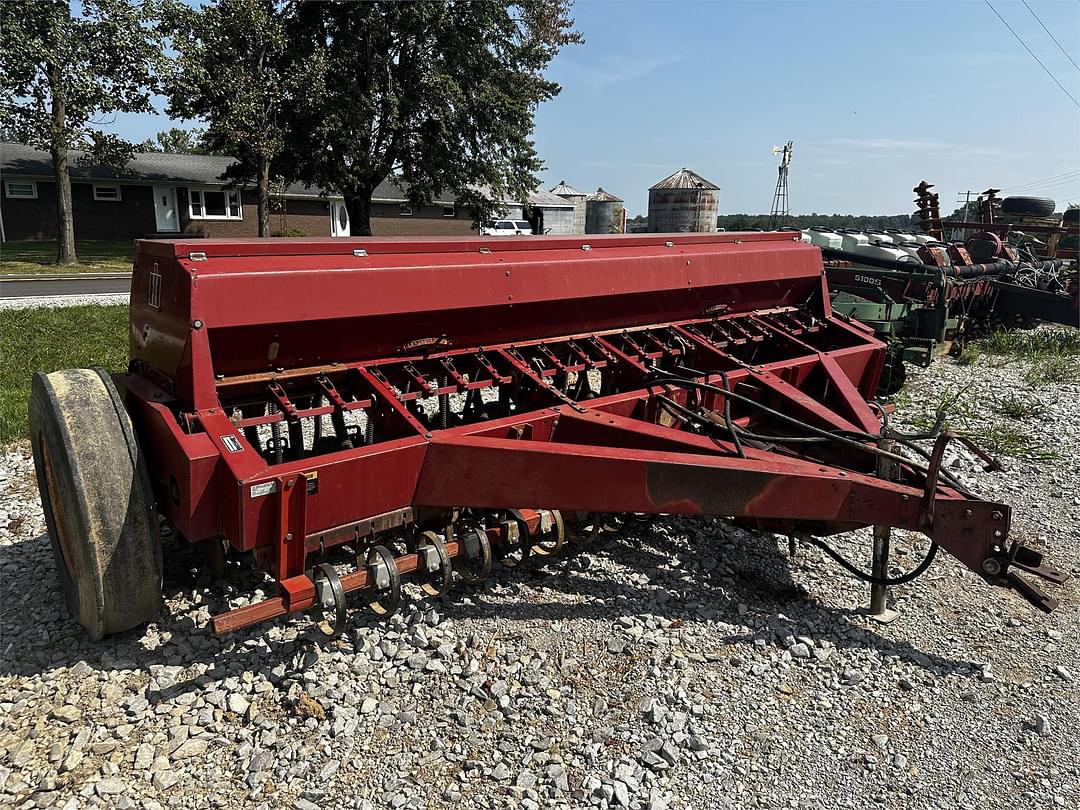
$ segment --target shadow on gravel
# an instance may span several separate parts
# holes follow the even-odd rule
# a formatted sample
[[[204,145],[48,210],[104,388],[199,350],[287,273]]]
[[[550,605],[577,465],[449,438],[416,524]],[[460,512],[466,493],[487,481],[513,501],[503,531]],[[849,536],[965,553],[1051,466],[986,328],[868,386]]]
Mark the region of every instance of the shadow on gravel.
[[[792,579],[788,561],[770,535],[741,532],[734,549],[720,550],[721,541],[683,546],[646,524],[634,524],[589,546],[570,545],[550,562],[533,561],[513,569],[498,567],[482,586],[459,587],[441,599],[415,598],[419,608],[433,607],[450,618],[461,621],[497,617],[500,621],[530,623],[582,618],[613,622],[625,615],[649,614],[668,620],[712,620],[733,628],[764,622],[764,626],[745,634],[717,629],[716,647],[750,645],[760,638],[776,647],[778,635],[819,634],[839,647],[872,649],[942,674],[975,676],[974,663],[925,653],[905,641],[885,637],[852,621],[857,612],[818,601]],[[206,610],[188,603],[182,611],[164,615],[154,624],[92,644],[70,616],[58,584],[47,535],[43,536],[0,548],[0,676],[28,676],[81,664],[100,670],[142,670],[156,664],[186,668],[203,663],[207,669],[147,698],[155,702],[246,671],[284,667],[289,675],[309,664],[316,647],[327,643],[304,615],[262,624],[217,639],[205,624]],[[166,600],[200,598],[212,614],[227,607],[221,587],[199,572],[201,554],[193,547],[174,543],[166,547],[164,593]],[[352,627],[383,626],[354,594],[350,601]],[[259,585],[252,572],[233,566],[229,576],[238,593]],[[668,531],[684,532],[695,525],[686,521],[675,524],[659,523]],[[282,639],[281,629],[290,623],[298,630],[295,639]],[[346,653],[354,648],[347,632],[336,644]],[[559,598],[538,599],[540,586],[559,593]],[[420,591],[409,585],[402,608]],[[684,567],[666,571],[680,557]]]
[[[756,639],[765,638],[768,645],[777,645],[776,635],[816,635],[806,629],[808,623],[837,647],[869,649],[944,675],[975,676],[979,668],[971,661],[926,653],[905,640],[885,637],[851,620],[862,617],[859,610],[835,606],[817,599],[792,578],[789,560],[770,535],[743,531],[737,549],[723,561],[733,572],[724,578],[717,571],[695,570],[680,576],[678,584],[661,583],[658,590],[632,584],[605,571],[606,579],[591,575],[594,565],[582,570],[574,565],[579,560],[589,560],[587,552],[601,552],[631,573],[648,572],[650,583],[656,581],[655,572],[687,551],[661,535],[644,529],[632,536],[617,534],[589,547],[577,546],[527,575],[518,574],[505,587],[519,591],[520,584],[542,584],[554,590],[583,597],[584,602],[574,604],[560,601],[501,601],[485,603],[484,591],[474,594],[473,602],[482,605],[485,613],[508,621],[543,622],[584,617],[614,622],[621,616],[647,613],[671,621],[711,620],[734,626],[746,625],[748,617],[740,616],[739,604],[746,606],[753,617],[766,623],[762,630],[738,634],[716,632],[716,647],[754,644]],[[455,606],[443,608],[451,618],[464,619],[476,614],[476,606]]]

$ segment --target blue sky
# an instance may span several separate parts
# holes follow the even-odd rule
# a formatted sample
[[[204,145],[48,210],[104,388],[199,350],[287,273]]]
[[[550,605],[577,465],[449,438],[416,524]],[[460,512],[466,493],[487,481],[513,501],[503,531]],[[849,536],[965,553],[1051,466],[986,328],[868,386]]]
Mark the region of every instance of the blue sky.
[[[712,2],[578,0],[573,13],[587,44],[566,49],[551,66],[550,75],[564,86],[560,96],[539,108],[535,137],[547,168],[541,176],[546,189],[563,179],[585,192],[601,186],[625,199],[631,215],[645,212],[648,186],[684,165],[722,187],[720,212],[768,212],[775,183],[776,161],[769,149],[790,139],[796,142],[789,183],[792,213],[899,213],[913,210],[911,188],[922,178],[935,184],[949,212],[959,192],[997,187],[1066,201],[1080,202],[1080,110],[1017,42],[983,0],[876,2],[866,1]],[[991,0],[993,5],[1075,98],[1080,99],[1080,75],[1019,0]],[[1080,2],[1076,0],[1027,0],[1071,57],[1080,65]],[[122,135],[140,140],[169,125],[165,118],[124,117],[114,126]]]

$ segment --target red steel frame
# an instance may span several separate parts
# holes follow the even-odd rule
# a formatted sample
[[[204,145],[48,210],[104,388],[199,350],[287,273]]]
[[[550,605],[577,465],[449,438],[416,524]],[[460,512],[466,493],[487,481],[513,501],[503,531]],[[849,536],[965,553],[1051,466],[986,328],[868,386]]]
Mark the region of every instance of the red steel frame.
[[[160,510],[190,542],[224,538],[238,552],[248,552],[280,584],[279,596],[214,618],[217,633],[313,606],[315,585],[306,573],[309,554],[343,542],[362,547],[383,532],[426,523],[445,527],[449,555],[462,553],[447,523],[455,509],[502,510],[527,507],[580,512],[674,513],[730,516],[784,532],[828,533],[876,523],[922,531],[991,583],[1013,586],[1045,608],[1051,602],[1014,575],[1018,549],[1007,544],[1010,510],[1004,505],[969,498],[937,482],[937,473],[904,466],[895,482],[875,477],[873,455],[832,447],[814,451],[769,443],[739,449],[730,441],[687,431],[660,407],[658,397],[720,413],[729,397],[650,380],[651,369],[673,367],[823,429],[877,434],[880,420],[869,404],[884,360],[884,346],[860,325],[832,315],[819,251],[782,233],[484,239],[139,241],[131,298],[131,368],[118,377],[149,462]],[[289,428],[362,412],[379,437],[309,453],[279,463],[257,438],[258,430]],[[460,424],[435,425],[417,403],[481,389],[514,392],[516,409],[494,418],[454,418]],[[754,408],[732,400],[734,423],[751,430],[769,427]],[[586,398],[570,394],[568,383],[592,373],[605,382]],[[362,567],[342,578],[345,591],[366,587],[369,573]],[[416,554],[396,561],[402,574],[417,567]],[[289,447],[304,446],[298,431]]]

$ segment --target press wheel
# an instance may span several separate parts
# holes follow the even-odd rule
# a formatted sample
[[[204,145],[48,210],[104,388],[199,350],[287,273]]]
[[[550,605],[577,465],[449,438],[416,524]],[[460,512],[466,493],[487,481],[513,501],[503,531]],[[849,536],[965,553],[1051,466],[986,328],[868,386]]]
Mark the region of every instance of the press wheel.
[[[425,593],[435,597],[443,595],[450,587],[452,583],[452,561],[440,536],[431,531],[425,531],[419,534],[416,546],[417,553],[421,555],[420,584]],[[428,566],[427,560],[429,553],[434,559],[436,565]]]
[[[347,611],[345,594],[339,577],[333,566],[328,563],[319,563],[310,574],[315,583],[317,591],[317,600],[316,609],[319,614],[316,625],[320,632],[328,638],[337,638],[347,625]]]
[[[61,587],[72,614],[94,641],[155,619],[161,602],[162,554],[156,510],[144,459],[120,396],[107,373],[100,369],[73,369],[34,375],[29,406],[29,428],[39,489]]]
[[[458,541],[461,545],[463,552],[459,555],[453,558],[454,568],[465,583],[474,584],[486,578],[491,573],[493,554],[490,542],[484,529],[476,527],[471,527],[458,532]]]
[[[393,554],[383,544],[369,547],[364,562],[369,574],[369,584],[364,591],[365,598],[369,607],[376,615],[384,616],[394,614],[400,605],[401,595],[401,578]],[[385,580],[380,577],[380,572]]]
[[[531,545],[531,555],[538,557],[547,557],[556,555],[564,544],[566,536],[565,525],[561,513],[555,509],[551,513],[551,528],[549,532]]]

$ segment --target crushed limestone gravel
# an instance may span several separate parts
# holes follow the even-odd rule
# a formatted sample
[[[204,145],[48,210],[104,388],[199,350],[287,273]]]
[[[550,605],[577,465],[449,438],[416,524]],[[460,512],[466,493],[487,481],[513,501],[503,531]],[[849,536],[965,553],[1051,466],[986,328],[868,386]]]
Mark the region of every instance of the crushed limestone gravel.
[[[84,295],[63,295],[42,297],[38,296],[14,297],[0,297],[0,311],[22,309],[53,308],[61,308],[86,305],[98,305],[105,306],[129,303],[129,293],[116,294],[103,293]]]

